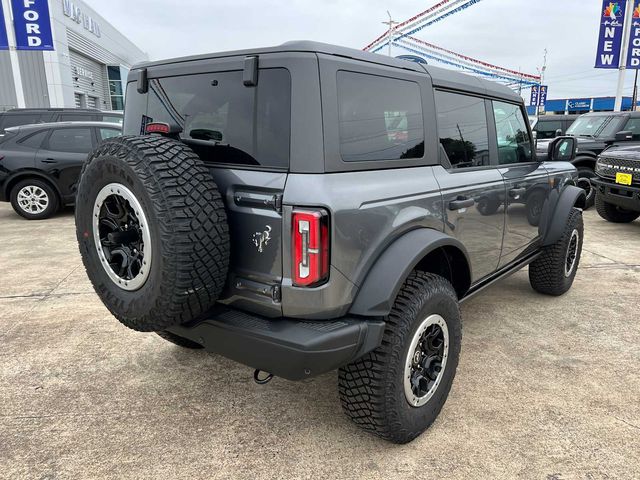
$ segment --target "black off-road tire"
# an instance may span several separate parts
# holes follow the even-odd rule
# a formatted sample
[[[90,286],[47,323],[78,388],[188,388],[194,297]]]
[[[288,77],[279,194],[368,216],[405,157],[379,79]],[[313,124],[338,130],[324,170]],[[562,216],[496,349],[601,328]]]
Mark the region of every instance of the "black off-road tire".
[[[10,196],[10,201],[13,208],[16,213],[26,219],[31,220],[41,220],[49,218],[55,214],[60,209],[60,201],[57,193],[53,187],[48,182],[34,178],[21,180],[11,189]],[[48,204],[44,211],[38,213],[34,213],[26,211],[19,205],[18,198],[18,194],[24,187],[34,187],[43,191],[48,198]]]
[[[561,238],[554,244],[544,247],[540,256],[529,265],[529,278],[532,288],[542,294],[557,296],[563,295],[571,288],[578,269],[583,245],[584,231],[582,213],[578,208],[573,208],[570,214]],[[576,232],[577,236],[575,248],[575,262],[571,261],[572,267],[568,268],[570,249]]]
[[[223,201],[209,171],[199,157],[188,147],[180,142],[158,136],[126,136],[105,140],[89,157],[83,168],[79,185],[76,206],[76,228],[80,251],[87,273],[98,295],[113,315],[129,328],[140,331],[158,331],[199,318],[214,305],[224,286],[227,276],[230,245],[227,220]],[[124,290],[110,276],[101,262],[93,231],[94,206],[101,189],[115,182],[129,189],[139,203],[146,218],[153,253],[145,282],[136,290]]]
[[[596,210],[601,217],[606,220],[613,223],[630,223],[640,217],[640,212],[623,209],[613,204],[606,202],[604,197],[599,191],[596,195]]]
[[[595,204],[596,194],[596,188],[591,184],[590,180],[596,177],[595,172],[591,168],[582,166],[583,167],[577,167],[578,173],[578,186],[584,189],[586,194],[584,206],[584,210],[591,208]]]
[[[178,346],[189,349],[203,349],[203,346],[197,343],[185,338],[174,334],[168,331],[161,331],[156,333],[157,335],[169,342]]]
[[[457,296],[453,287],[446,279],[431,273],[413,272],[399,292],[391,312],[386,319],[386,325],[382,345],[372,352],[339,370],[339,394],[344,412],[356,425],[386,440],[400,444],[410,442],[427,429],[435,421],[447,398],[457,369],[461,343],[461,320]],[[449,344],[448,357],[442,378],[433,395],[423,406],[415,407],[410,404],[404,390],[405,364],[412,339],[424,318],[437,313],[445,320],[449,334]]]

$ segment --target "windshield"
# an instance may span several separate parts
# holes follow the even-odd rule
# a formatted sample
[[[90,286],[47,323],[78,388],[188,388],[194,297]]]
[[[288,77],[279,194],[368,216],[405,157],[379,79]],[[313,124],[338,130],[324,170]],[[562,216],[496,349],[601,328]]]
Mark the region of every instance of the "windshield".
[[[583,116],[577,119],[568,129],[566,133],[570,135],[582,137],[596,137],[600,135],[603,130],[608,130],[615,127],[614,117],[609,115],[609,116],[602,115],[604,116]]]

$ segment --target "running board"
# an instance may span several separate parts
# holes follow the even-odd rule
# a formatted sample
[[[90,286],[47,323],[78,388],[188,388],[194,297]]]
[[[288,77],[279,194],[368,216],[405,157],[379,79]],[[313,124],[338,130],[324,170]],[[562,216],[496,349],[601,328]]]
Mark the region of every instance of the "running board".
[[[542,252],[537,251],[513,263],[508,265],[493,275],[471,287],[465,296],[460,301],[461,303],[471,298],[481,291],[497,282],[506,278],[520,270],[524,267],[531,263],[539,257]]]

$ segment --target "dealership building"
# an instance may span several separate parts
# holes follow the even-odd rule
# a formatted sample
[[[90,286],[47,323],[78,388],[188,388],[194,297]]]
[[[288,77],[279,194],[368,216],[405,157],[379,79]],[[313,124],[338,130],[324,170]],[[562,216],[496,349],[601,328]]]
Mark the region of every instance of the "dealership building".
[[[103,110],[122,110],[124,105],[124,90],[127,74],[132,65],[149,59],[146,54],[84,3],[76,0],[0,0],[0,111],[18,107],[36,108],[49,107],[68,107],[97,108]]]

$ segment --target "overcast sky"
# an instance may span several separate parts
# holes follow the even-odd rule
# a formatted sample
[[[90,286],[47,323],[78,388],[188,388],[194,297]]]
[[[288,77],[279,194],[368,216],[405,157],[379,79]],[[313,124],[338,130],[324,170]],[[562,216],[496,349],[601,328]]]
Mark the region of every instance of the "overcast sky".
[[[357,48],[363,48],[385,30],[386,10],[390,10],[394,20],[403,21],[435,4],[436,0],[417,1],[413,0],[260,0],[180,0],[84,0],[93,8],[150,55],[152,60],[201,53],[276,45],[290,40],[309,39]],[[477,4],[421,31],[415,36],[438,45],[501,66],[534,74],[542,64],[544,49],[548,49],[547,81],[550,98],[601,96],[614,96],[618,72],[593,69],[602,1],[597,0],[483,0]],[[631,96],[634,73],[628,72],[625,93]],[[394,54],[407,53],[399,49]]]

